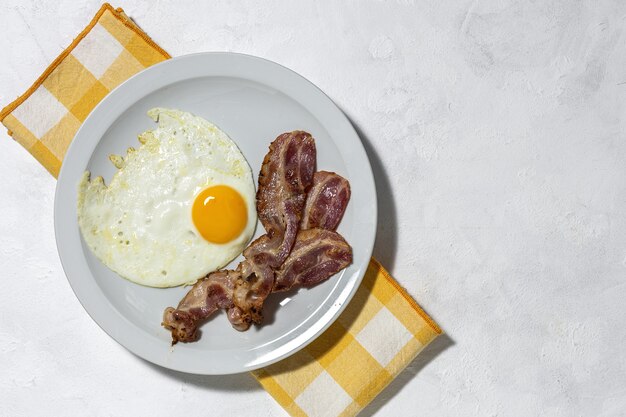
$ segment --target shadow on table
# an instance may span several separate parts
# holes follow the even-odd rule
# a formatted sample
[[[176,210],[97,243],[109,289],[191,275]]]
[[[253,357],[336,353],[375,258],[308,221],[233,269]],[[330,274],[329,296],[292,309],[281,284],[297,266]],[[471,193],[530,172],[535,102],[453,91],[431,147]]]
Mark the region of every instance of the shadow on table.
[[[397,244],[397,215],[395,201],[392,191],[390,181],[380,157],[375,150],[370,139],[365,135],[360,126],[348,116],[347,117],[359,136],[369,159],[375,181],[377,197],[378,220],[376,238],[373,253],[373,255],[387,270],[392,271],[395,264]]]
[[[199,375],[189,374],[168,369],[146,361],[142,359],[147,365],[161,374],[187,384],[200,388],[215,391],[257,391],[262,389],[258,382],[247,372],[238,374],[226,375]]]

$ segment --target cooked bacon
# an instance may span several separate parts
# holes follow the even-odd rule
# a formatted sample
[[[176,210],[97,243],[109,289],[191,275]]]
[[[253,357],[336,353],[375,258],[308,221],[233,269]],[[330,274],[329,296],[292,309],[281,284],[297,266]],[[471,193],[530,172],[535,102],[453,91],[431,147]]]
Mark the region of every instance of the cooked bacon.
[[[227,310],[227,317],[233,328],[239,331],[245,331],[249,329],[251,321],[243,311],[239,307],[233,306]]]
[[[334,231],[342,218],[350,198],[350,185],[346,179],[333,172],[319,171],[314,174],[313,183],[308,193],[303,217],[300,225],[302,230],[298,232],[294,246],[290,254],[279,270],[276,271],[273,292],[285,291],[297,286],[312,286],[329,278],[347,266],[352,262],[352,250],[343,237]]]
[[[274,281],[274,269],[268,260],[273,256],[267,249],[273,247],[272,239],[266,235],[262,235],[248,246],[243,253],[245,260],[240,263],[237,269],[239,276],[234,284],[233,301],[233,307],[229,309],[227,316],[233,327],[239,331],[247,330],[251,323],[260,323],[262,319],[262,306],[264,301],[271,292]]]
[[[164,312],[162,325],[172,333],[172,345],[179,341],[186,342],[195,341],[198,337],[198,325],[219,309],[229,308],[233,306],[232,297],[237,271],[215,271],[197,282],[180,302],[177,308],[168,307]]]
[[[243,252],[244,258],[235,271],[220,271],[212,273],[195,284],[176,309],[169,307],[164,311],[163,326],[172,331],[173,344],[178,341],[189,342],[197,339],[199,324],[219,309],[227,309],[227,319],[236,330],[247,330],[252,323],[261,323],[263,302],[271,292],[285,291],[298,286],[312,286],[329,278],[352,262],[352,250],[343,237],[334,231],[342,217],[350,197],[350,187],[348,181],[335,173],[322,171],[314,174],[316,154],[314,140],[307,132],[298,131],[282,134],[271,144],[261,169],[257,194],[257,210],[259,218],[267,233],[251,243]]]
[[[317,228],[299,231],[293,248],[289,256],[280,269],[276,271],[273,292],[285,291],[297,286],[312,286],[329,278],[347,266],[352,262],[352,250],[343,237],[334,231]]]
[[[288,255],[295,240],[304,207],[307,192],[312,183],[316,162],[316,152],[314,138],[308,133],[301,130],[281,134],[269,145],[269,150],[264,159],[259,176],[259,185],[257,193],[257,210],[258,216],[273,244],[279,243],[279,247],[272,247],[268,253],[272,254],[273,258],[269,260],[272,267],[278,268]],[[280,240],[274,238],[280,235]]]
[[[303,217],[301,223],[301,229],[320,228],[330,230],[335,230],[339,224],[349,201],[351,192],[349,182],[344,178],[334,172],[318,171],[313,175],[313,184],[308,192]]]
[[[295,241],[303,211],[307,192],[312,183],[315,169],[316,153],[314,140],[308,132],[296,131],[279,135],[270,145],[269,150],[264,159],[259,176],[259,187],[257,193],[257,210],[259,218],[268,233],[253,241],[243,253],[245,259],[238,267],[242,277],[236,281],[233,301],[235,306],[227,315],[234,328],[245,331],[252,323],[260,323],[262,319],[262,307],[265,300],[272,290],[274,282],[274,270],[281,266],[289,254]]]

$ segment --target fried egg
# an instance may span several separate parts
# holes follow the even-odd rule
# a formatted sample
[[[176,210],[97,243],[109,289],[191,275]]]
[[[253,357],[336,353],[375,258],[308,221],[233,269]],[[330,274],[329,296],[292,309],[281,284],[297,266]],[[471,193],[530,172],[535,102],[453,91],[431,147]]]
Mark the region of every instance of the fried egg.
[[[240,254],[253,235],[257,221],[255,205],[255,189],[251,169],[239,148],[223,131],[203,118],[177,110],[153,108],[147,114],[158,123],[158,128],[139,134],[140,145],[137,149],[129,148],[125,156],[111,155],[110,159],[118,169],[107,186],[101,176],[91,180],[89,172],[85,172],[78,189],[78,222],[85,243],[100,261],[124,278],[141,285],[156,287],[169,287],[193,283],[210,272],[223,267]]]

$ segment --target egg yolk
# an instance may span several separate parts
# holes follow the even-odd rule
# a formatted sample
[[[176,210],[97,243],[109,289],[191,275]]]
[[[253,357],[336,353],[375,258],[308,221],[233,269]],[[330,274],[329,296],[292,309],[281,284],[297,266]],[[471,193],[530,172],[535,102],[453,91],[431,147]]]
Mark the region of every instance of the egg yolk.
[[[228,242],[239,236],[243,231],[247,223],[247,210],[244,199],[237,191],[230,187],[225,185],[218,185],[209,187],[201,191],[196,197],[192,207],[192,219],[198,231],[204,239],[210,242],[219,244]]]

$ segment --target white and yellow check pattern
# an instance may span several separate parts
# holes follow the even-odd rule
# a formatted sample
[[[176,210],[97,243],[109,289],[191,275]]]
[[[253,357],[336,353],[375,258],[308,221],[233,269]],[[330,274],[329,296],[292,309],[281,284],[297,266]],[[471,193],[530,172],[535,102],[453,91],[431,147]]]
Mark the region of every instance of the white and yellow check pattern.
[[[354,416],[370,402],[413,360],[420,351],[440,334],[441,330],[405,292],[377,261],[372,258],[362,284],[346,309],[324,334],[303,349],[285,360],[253,373],[268,392],[293,416],[346,416]]]
[[[252,373],[262,385],[292,416],[354,416],[382,391],[415,357],[429,343],[442,332],[439,328],[385,270],[376,260],[372,258],[362,284],[344,312],[330,328],[304,349],[282,361]],[[0,119],[14,139],[23,146],[53,174],[57,176],[66,150],[81,124],[99,101],[124,80],[147,67],[170,57],[128,18],[121,9],[115,9],[105,3],[91,22],[66,50],[58,57],[26,93],[2,110]]]
[[[104,4],[91,22],[66,50],[54,61],[28,91],[0,112],[0,119],[14,139],[27,149],[52,175],[57,176],[66,150],[81,124],[99,101],[124,80],[145,68],[170,57],[128,18],[121,9],[114,9],[108,4]]]

